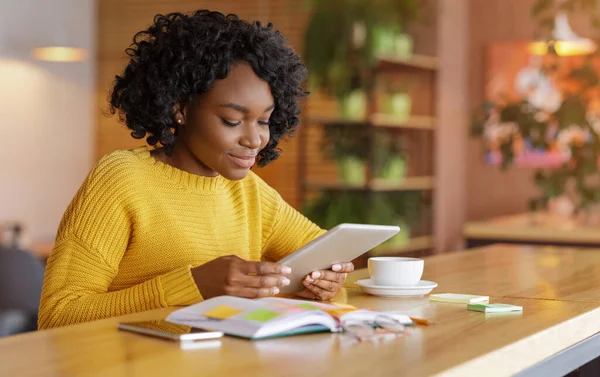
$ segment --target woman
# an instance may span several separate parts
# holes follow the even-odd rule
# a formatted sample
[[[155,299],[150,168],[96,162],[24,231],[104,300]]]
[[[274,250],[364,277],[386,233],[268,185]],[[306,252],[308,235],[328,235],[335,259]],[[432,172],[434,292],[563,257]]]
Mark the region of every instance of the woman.
[[[299,58],[285,43],[284,37],[270,25],[250,24],[235,16],[202,10],[190,15],[177,13],[156,16],[152,26],[136,35],[128,53],[131,59],[123,74],[117,76],[110,100],[112,113],[118,113],[135,139],[144,138],[152,146],[114,152],[104,157],[92,170],[66,211],[57,234],[56,244],[48,262],[40,307],[39,325],[42,329],[175,305],[187,305],[218,295],[257,297],[276,295],[281,287],[289,284],[289,267],[274,263],[325,232],[292,208],[270,187],[249,169],[256,164],[262,167],[277,159],[279,141],[294,132],[299,122],[298,98],[305,96],[301,86],[306,77],[306,71]],[[316,271],[305,278],[300,297],[324,300],[332,298],[339,290],[346,273],[353,270],[352,263],[341,263],[326,271]]]

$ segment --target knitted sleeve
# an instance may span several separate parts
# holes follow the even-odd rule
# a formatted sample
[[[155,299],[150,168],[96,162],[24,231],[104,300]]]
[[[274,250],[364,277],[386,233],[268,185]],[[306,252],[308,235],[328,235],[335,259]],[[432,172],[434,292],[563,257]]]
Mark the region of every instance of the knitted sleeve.
[[[128,203],[135,198],[131,185],[135,184],[125,160],[109,155],[92,170],[77,193],[63,216],[57,235],[56,243],[47,264],[39,312],[39,328],[44,329],[175,305],[187,305],[200,301],[202,297],[191,276],[191,266],[184,266],[124,290],[108,292],[109,287],[117,273],[119,264],[128,246],[132,227],[132,216]]]
[[[286,202],[277,192],[265,184],[261,189],[264,239],[263,242],[263,259],[277,262],[326,232],[303,215]]]

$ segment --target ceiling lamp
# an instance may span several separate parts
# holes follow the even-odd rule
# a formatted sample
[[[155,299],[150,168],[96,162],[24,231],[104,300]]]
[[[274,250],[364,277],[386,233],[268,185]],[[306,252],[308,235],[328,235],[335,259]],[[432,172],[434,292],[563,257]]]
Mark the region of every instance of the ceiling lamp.
[[[87,60],[87,51],[81,48],[65,47],[51,46],[53,47],[41,47],[33,49],[32,54],[35,59],[46,61],[57,62],[79,62]]]
[[[535,55],[544,55],[553,50],[558,56],[569,56],[588,55],[594,53],[597,48],[596,43],[590,39],[581,37],[574,33],[569,24],[567,14],[563,12],[558,12],[555,18],[555,23],[551,40],[534,42],[529,44],[529,52]]]

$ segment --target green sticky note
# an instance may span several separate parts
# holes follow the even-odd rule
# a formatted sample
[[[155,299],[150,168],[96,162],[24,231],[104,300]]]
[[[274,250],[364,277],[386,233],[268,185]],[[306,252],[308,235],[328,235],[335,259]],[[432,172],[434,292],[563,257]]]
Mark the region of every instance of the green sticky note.
[[[507,304],[496,303],[494,304],[468,304],[467,307],[468,310],[478,311],[488,313],[512,312],[515,311],[521,311],[524,309],[520,306],[511,305]]]
[[[296,305],[299,307],[308,310],[320,310],[319,308],[309,303],[303,303]]]
[[[243,316],[245,317],[242,318],[249,320],[260,322],[266,322],[275,318],[279,316],[281,314],[264,309],[258,309]]]

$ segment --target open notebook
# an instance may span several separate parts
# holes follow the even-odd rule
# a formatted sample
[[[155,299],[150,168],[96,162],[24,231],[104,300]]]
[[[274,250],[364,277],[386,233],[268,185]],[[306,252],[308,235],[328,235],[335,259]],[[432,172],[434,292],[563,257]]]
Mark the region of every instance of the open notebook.
[[[316,332],[330,331],[335,332],[340,330],[340,321],[348,320],[371,321],[383,313],[358,309],[351,306],[273,297],[253,300],[230,296],[218,296],[173,312],[165,319],[170,322],[205,329],[222,331],[226,334],[255,340],[260,339]],[[406,315],[385,313],[404,324],[413,324],[412,319]]]

